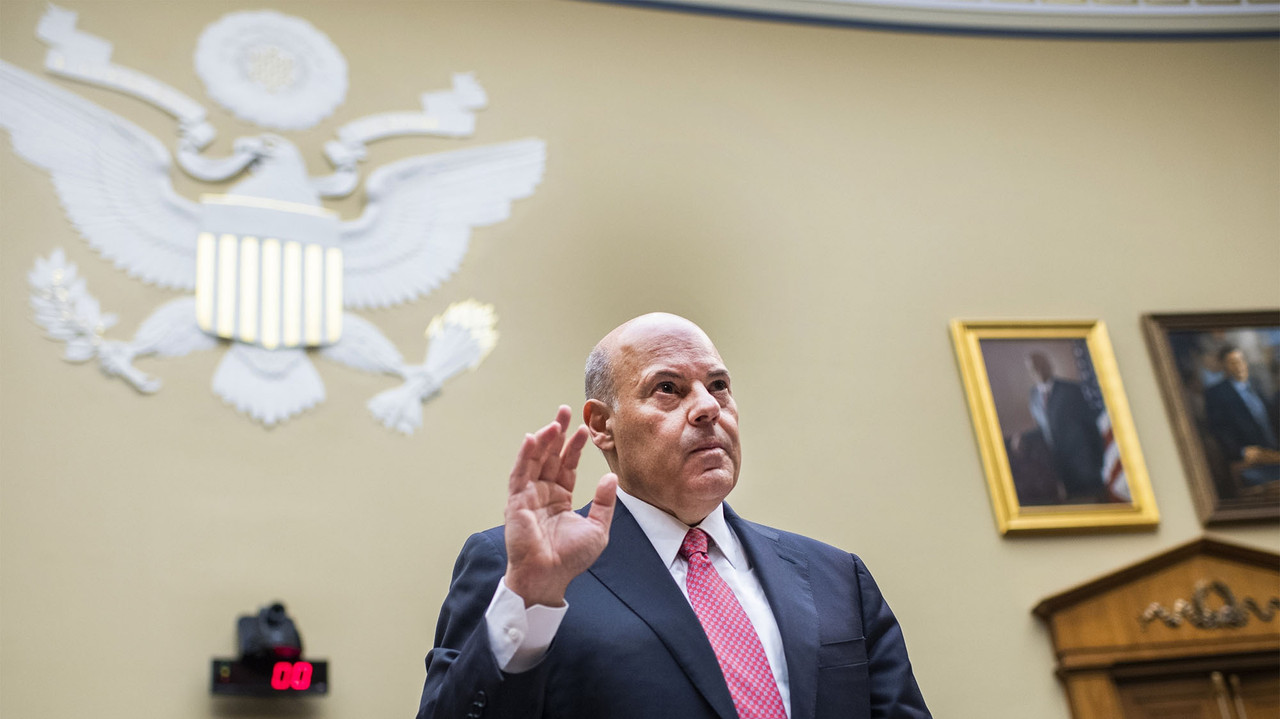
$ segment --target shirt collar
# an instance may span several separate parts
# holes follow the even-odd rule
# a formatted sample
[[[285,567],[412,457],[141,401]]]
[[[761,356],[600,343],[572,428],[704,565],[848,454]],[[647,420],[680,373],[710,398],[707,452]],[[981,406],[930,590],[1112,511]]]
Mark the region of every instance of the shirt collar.
[[[657,552],[666,567],[671,567],[675,561],[681,545],[690,527],[666,512],[618,488],[617,497],[632,515]],[[715,507],[697,526],[708,534],[714,544],[736,570],[746,570],[748,566],[741,544],[726,522],[723,502]]]

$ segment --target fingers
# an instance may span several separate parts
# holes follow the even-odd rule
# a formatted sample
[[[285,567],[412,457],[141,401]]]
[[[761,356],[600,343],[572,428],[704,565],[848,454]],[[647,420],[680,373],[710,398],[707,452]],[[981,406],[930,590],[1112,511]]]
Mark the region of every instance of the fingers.
[[[526,434],[519,451],[509,481],[509,493],[514,494],[523,490],[530,482],[539,480],[556,481],[572,491],[572,471],[576,466],[586,439],[583,428],[573,435],[567,444],[564,438],[573,412],[566,404],[558,408],[555,420],[532,434]],[[567,481],[562,469],[567,463],[569,468]]]
[[[555,420],[537,431],[534,435],[538,440],[540,446],[545,450],[551,449],[553,444],[557,454],[559,450],[559,444],[567,430],[571,414],[567,406],[563,405],[558,410]]]
[[[522,491],[532,479],[536,478],[541,462],[536,459],[537,445],[534,436],[526,433],[520,448],[512,471],[509,478],[509,494],[513,495]]]
[[[581,453],[588,440],[587,428],[582,424],[565,444],[559,458],[560,470],[555,478],[556,482],[572,493],[576,479],[576,470],[581,457]]]
[[[591,507],[588,514],[590,520],[600,523],[603,530],[607,531],[610,527],[615,508],[618,477],[613,473],[607,473],[601,477],[597,486]]]

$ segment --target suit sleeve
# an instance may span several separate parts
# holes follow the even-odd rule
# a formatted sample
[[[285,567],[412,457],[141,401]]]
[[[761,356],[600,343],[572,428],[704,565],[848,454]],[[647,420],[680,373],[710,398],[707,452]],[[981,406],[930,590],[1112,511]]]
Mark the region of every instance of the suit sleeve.
[[[482,533],[473,535],[466,542],[455,565],[449,591],[440,611],[433,648],[426,657],[426,679],[417,719],[478,719],[482,717],[531,718],[541,716],[548,670],[547,662],[519,674],[506,674],[499,668],[490,645],[484,615],[506,567],[505,553],[492,536]]]
[[[861,560],[855,554],[856,579],[859,586],[863,624],[867,647],[870,682],[870,706],[872,719],[932,719],[913,673],[901,628],[871,575]]]
[[[1242,458],[1246,444],[1239,435],[1233,421],[1226,392],[1235,391],[1223,382],[1210,388],[1205,392],[1206,416],[1207,422],[1214,437],[1219,443],[1228,462],[1235,462]]]

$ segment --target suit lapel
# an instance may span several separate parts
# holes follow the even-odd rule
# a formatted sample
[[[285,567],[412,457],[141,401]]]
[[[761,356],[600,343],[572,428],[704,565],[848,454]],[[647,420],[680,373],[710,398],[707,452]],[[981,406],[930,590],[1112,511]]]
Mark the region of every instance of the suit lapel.
[[[1235,408],[1235,413],[1241,418],[1243,426],[1242,430],[1247,433],[1252,441],[1266,436],[1268,427],[1259,422],[1259,418],[1253,411],[1240,390],[1233,384],[1229,384],[1230,391],[1229,395]],[[1261,394],[1250,384],[1248,389],[1261,399]],[[1263,413],[1266,417],[1266,403],[1263,401]]]
[[[736,719],[737,715],[715,655],[697,618],[645,535],[626,508],[620,501],[615,508],[609,543],[600,557],[588,571],[653,630],[695,686],[722,719]]]
[[[803,555],[783,545],[778,532],[743,521],[725,504],[726,519],[742,543],[767,597],[782,637],[789,678],[791,719],[811,719],[815,716],[817,693],[818,619],[814,602],[807,561]]]

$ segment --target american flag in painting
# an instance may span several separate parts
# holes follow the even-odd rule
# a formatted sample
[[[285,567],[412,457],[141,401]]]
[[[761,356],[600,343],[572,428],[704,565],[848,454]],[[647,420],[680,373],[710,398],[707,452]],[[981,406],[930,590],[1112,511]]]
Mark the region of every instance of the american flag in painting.
[[[1104,442],[1103,480],[1113,501],[1132,502],[1123,465],[1121,461],[1118,447],[1114,440],[1109,414],[1104,409],[1097,418],[1098,427]]]
[[[1104,458],[1102,470],[1102,479],[1112,500],[1118,502],[1133,503],[1118,446],[1115,440],[1110,418],[1103,399],[1085,340],[1076,340],[1073,344],[1073,354],[1081,385],[1086,398],[1097,413],[1096,423],[1104,445]]]

